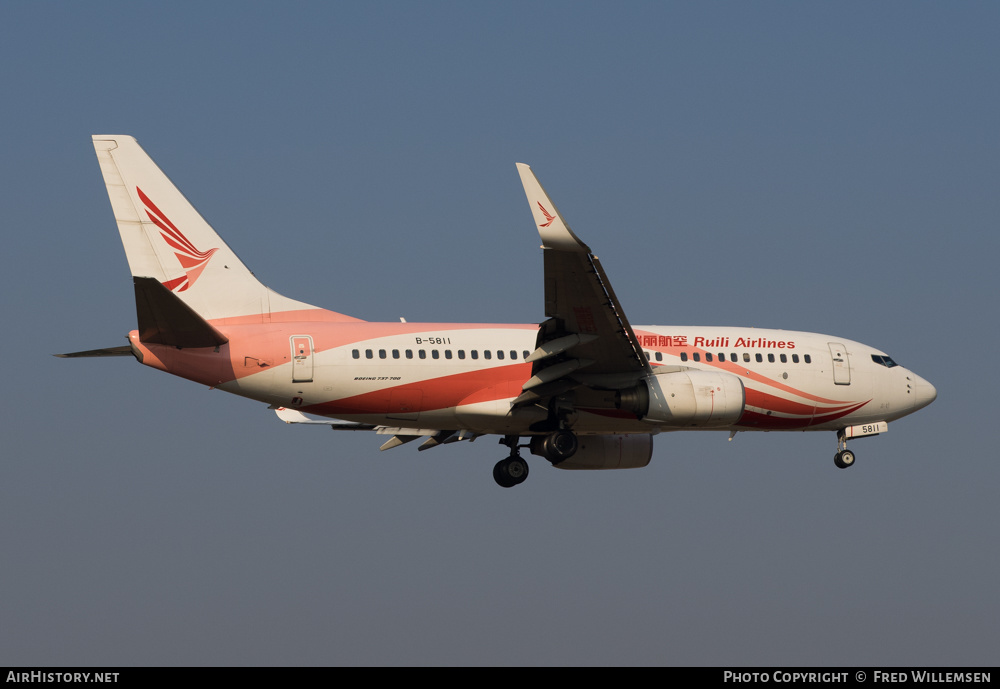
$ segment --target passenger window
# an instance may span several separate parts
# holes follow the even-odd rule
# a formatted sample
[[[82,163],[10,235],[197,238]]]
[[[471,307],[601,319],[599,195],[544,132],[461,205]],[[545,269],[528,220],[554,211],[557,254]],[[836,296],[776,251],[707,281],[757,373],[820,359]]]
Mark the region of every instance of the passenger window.
[[[744,351],[743,358],[744,362],[750,362],[750,354],[745,352]]]
[[[511,360],[516,360],[517,358],[517,352],[514,350],[510,350],[509,355]]]
[[[760,353],[756,353],[755,356],[755,358],[756,362],[760,363],[763,361],[762,356]]]
[[[499,360],[503,360],[504,358],[504,353],[502,350],[498,350],[497,353],[497,359]]]
[[[479,356],[478,351],[479,350],[472,350],[471,353],[471,357],[473,360],[477,360]]]
[[[680,359],[682,362],[686,362],[688,360],[688,356],[686,352],[681,352],[680,355]]]
[[[775,362],[775,357],[773,353],[769,353],[768,356],[768,362],[773,363]]]
[[[445,350],[445,358],[447,359],[451,359],[452,357],[452,351],[450,350]]]
[[[359,359],[360,357],[360,353],[358,349],[353,349],[352,351],[352,355],[354,359]]]
[[[465,359],[465,351],[463,350],[458,350],[458,359],[463,360]]]
[[[487,360],[491,359],[492,355],[490,350],[484,350],[483,356],[485,357],[483,358]]]
[[[663,360],[663,356],[661,352],[656,352],[655,355],[656,361],[660,362],[661,361]]]
[[[527,350],[523,350],[522,354],[524,359],[527,359],[529,355],[529,351]]]
[[[795,363],[799,363],[799,357],[797,354],[793,354],[792,357],[792,362]]]
[[[440,358],[439,351],[437,350],[431,350],[431,354],[433,359],[438,359]]]
[[[700,353],[696,352],[694,353],[693,354],[693,361],[698,362],[700,362]]]
[[[811,357],[809,354],[805,354],[803,358],[804,358],[804,362],[807,364],[811,363]]]
[[[650,355],[648,351],[645,351],[643,352],[646,359],[648,362],[650,359]]]
[[[367,348],[366,353],[366,358],[368,359],[372,359],[373,357],[373,350]]]
[[[386,359],[387,355],[386,350],[382,349],[380,349],[378,353],[380,359]]]
[[[426,359],[426,351],[421,349],[418,353],[420,359]]]
[[[393,351],[392,349],[392,358],[395,359],[399,359],[400,357],[400,353],[398,349],[394,349]]]
[[[405,356],[408,360],[413,358],[413,351],[408,349],[406,350],[405,351]]]
[[[782,363],[787,363],[787,358],[786,354],[782,353],[779,358]]]
[[[712,353],[706,353],[706,362],[711,362],[713,361],[713,357]]]

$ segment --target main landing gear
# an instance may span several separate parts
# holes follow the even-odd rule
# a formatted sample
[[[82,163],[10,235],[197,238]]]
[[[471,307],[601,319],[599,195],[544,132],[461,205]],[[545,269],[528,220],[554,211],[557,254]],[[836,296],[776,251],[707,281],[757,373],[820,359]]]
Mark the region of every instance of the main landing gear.
[[[518,445],[519,437],[512,435],[504,436],[499,442],[510,447],[510,456],[498,462],[493,469],[493,477],[497,484],[506,488],[520,484],[526,479],[529,471],[527,462],[520,456],[519,447],[528,447],[533,454],[543,456],[555,465],[573,456],[579,447],[578,439],[572,431],[564,429],[552,432],[544,436],[532,436],[530,445]]]
[[[528,464],[519,454],[518,436],[505,436],[500,442],[507,445],[510,449],[510,456],[498,462],[493,468],[493,478],[499,486],[506,488],[518,485],[526,480],[529,470]]]
[[[834,459],[835,465],[839,468],[844,469],[853,466],[855,459],[855,454],[851,451],[847,449],[846,442],[846,437],[843,431],[838,431],[838,451],[835,455]]]

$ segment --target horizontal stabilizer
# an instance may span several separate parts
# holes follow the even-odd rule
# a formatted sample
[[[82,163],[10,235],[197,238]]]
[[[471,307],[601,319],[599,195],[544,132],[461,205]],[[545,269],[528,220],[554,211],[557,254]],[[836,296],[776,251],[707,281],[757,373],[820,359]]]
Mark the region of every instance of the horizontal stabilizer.
[[[220,346],[228,342],[227,338],[197,314],[194,310],[156,279],[149,277],[134,277],[135,294],[139,336],[141,342],[149,344],[159,344],[185,348],[210,347]]]
[[[123,345],[114,347],[59,354],[53,355],[60,358],[79,358],[102,357],[134,356],[133,352],[130,345]]]

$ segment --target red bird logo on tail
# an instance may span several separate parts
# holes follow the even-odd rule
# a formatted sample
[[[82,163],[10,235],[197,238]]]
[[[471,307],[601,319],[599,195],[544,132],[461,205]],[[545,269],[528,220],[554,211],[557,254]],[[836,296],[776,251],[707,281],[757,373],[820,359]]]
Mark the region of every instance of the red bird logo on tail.
[[[538,226],[543,227],[548,227],[555,220],[555,216],[549,213],[545,208],[540,202],[536,202],[547,222]]]
[[[164,286],[173,291],[180,292],[184,291],[191,287],[201,274],[211,257],[219,249],[213,248],[203,252],[198,250],[159,209],[142,190],[137,187],[138,195],[145,206],[147,215],[152,222],[159,227],[161,235],[166,243],[172,248],[185,273],[180,277],[163,282]]]

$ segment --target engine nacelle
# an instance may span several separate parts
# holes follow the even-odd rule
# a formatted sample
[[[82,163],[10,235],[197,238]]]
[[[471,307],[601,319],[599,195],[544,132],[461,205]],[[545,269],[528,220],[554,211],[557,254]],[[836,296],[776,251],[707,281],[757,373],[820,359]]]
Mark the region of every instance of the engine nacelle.
[[[726,428],[739,420],[745,408],[745,390],[740,378],[729,373],[710,371],[688,370],[648,376],[635,387],[620,392],[618,407],[636,414],[640,419],[651,423],[675,427]]]
[[[574,454],[568,458],[553,464],[559,469],[579,470],[623,469],[646,467],[649,463],[652,455],[652,435],[577,435],[578,446]],[[541,442],[536,443],[533,438],[531,449],[533,454],[545,456]]]

